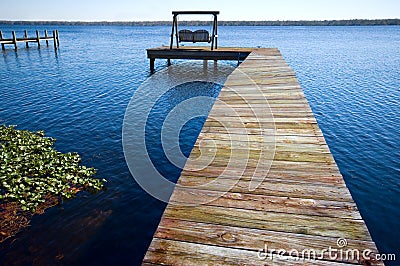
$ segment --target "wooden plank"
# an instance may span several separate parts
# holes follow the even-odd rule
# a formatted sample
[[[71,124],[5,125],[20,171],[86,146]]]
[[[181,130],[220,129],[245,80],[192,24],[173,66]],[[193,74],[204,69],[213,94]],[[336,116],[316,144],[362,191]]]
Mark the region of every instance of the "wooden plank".
[[[221,95],[226,94],[232,93],[236,93],[239,95],[245,95],[251,93],[264,93],[265,95],[274,94],[280,94],[303,93],[302,89],[296,86],[293,86],[289,89],[285,89],[278,87],[274,86],[270,86],[238,85],[233,85],[231,86],[225,86],[225,90],[221,91]],[[283,87],[286,88],[288,87]]]
[[[323,184],[316,184],[301,182],[302,183],[289,182],[285,182],[285,180],[275,180],[267,178],[254,190],[250,190],[251,177],[247,180],[241,180],[233,179],[230,183],[224,178],[217,177],[215,178],[196,176],[181,176],[178,183],[179,185],[187,187],[199,188],[205,190],[238,193],[257,195],[262,195],[291,198],[298,198],[344,202],[352,202],[352,199],[349,193],[347,192],[343,183],[329,184],[321,185]],[[332,214],[333,217],[336,214]]]
[[[256,150],[267,149],[275,149],[276,152],[283,151],[297,151],[308,152],[306,151],[312,152],[329,153],[329,149],[326,144],[302,143],[294,143],[290,145],[283,143],[278,143],[274,137],[271,142],[267,139],[261,139],[260,141],[242,140],[235,140],[235,147],[246,149]],[[232,146],[232,140],[226,140],[203,138],[204,133],[200,139],[202,147],[207,148],[209,147],[212,148],[214,147],[218,149],[230,149]],[[196,145],[195,149],[199,148]]]
[[[308,99],[304,98],[300,98],[284,99],[283,98],[271,99],[266,100],[261,98],[262,99],[251,99],[251,103],[254,104],[264,104],[268,103],[269,105],[278,104],[284,105],[289,104],[295,104],[297,105],[302,104],[306,104]],[[247,102],[245,98],[241,98],[237,97],[236,99],[226,99],[223,101],[229,103],[229,105],[244,104],[245,104],[249,105],[248,100]],[[221,101],[223,100],[219,99],[217,100]]]
[[[193,204],[193,198],[196,197],[200,198],[210,206],[216,206],[239,209],[284,213],[295,214],[303,214],[327,217],[333,217],[343,219],[362,219],[354,202],[350,201],[346,202],[316,199],[276,196],[271,196],[263,193],[259,194],[232,192],[228,192],[222,195],[216,191],[200,189],[192,189],[177,187],[175,192],[171,198],[170,202],[174,204],[181,204],[188,205]]]
[[[235,226],[245,228],[253,228],[261,230],[267,230],[314,236],[322,236],[338,238],[352,239],[366,241],[371,241],[367,228],[362,220],[340,219],[328,217],[271,212],[267,212],[230,208],[225,207],[205,206],[201,205],[195,207],[191,206],[187,207],[173,205],[169,205],[165,211],[163,217],[167,218],[206,223],[230,226]]]
[[[216,162],[221,160],[240,160],[244,159],[255,160],[263,160],[263,158],[260,158],[261,150],[251,149],[243,149],[234,147],[230,147],[225,149],[220,148],[216,150],[213,146],[211,149],[201,149],[198,147],[194,147],[191,154],[192,154],[193,158],[197,158],[197,162],[202,163],[200,156],[203,157],[215,157],[214,159]],[[288,150],[284,151],[280,150],[276,150],[272,159],[276,161],[304,162],[314,162],[329,163],[333,164],[335,162],[331,154],[327,152],[322,153],[318,151],[298,151]]]
[[[298,258],[311,258],[310,253],[302,252],[308,250],[314,250],[316,255],[326,260],[341,262],[340,252],[337,246],[337,239],[328,237],[311,237],[306,235],[245,228],[209,224],[171,219],[166,218],[162,220],[154,236],[161,240],[174,239],[188,243],[193,243],[218,247],[226,247],[257,252],[261,249],[268,250],[275,249],[276,251],[271,253],[276,254],[278,250],[285,250],[285,256],[292,250],[296,250],[300,253]],[[350,250],[359,248],[360,250],[373,249],[375,245],[370,241],[349,240],[346,250]],[[329,256],[328,252],[321,251],[330,247],[337,250],[331,253],[334,256]],[[348,261],[356,264],[360,262],[354,258]]]
[[[209,140],[214,140],[237,141],[249,141],[266,142],[265,136],[261,135],[247,135],[227,134],[223,134],[212,132],[202,132],[198,138],[199,141],[204,139]],[[307,136],[301,135],[297,136],[289,135],[275,135],[274,141],[277,143],[298,144],[327,144],[322,136]]]
[[[311,183],[317,185],[326,185],[345,184],[339,172],[329,167],[321,168],[320,171],[311,173],[311,167],[308,171],[306,168],[302,169],[285,169],[287,168],[280,169],[275,167],[273,162],[271,166],[268,170],[261,169],[260,174],[263,174],[269,178],[266,180],[280,180],[291,183],[296,181],[298,184],[307,183]],[[190,169],[186,169],[182,172],[182,176],[193,177],[206,177],[211,179],[214,178],[221,178],[237,177],[237,170],[233,169],[226,169],[226,167],[211,166],[198,171],[191,171]],[[252,180],[255,168],[246,167],[240,179],[249,181]]]
[[[221,101],[226,102],[245,99],[245,100],[249,101],[254,100],[265,99],[265,101],[282,99],[287,100],[294,100],[305,99],[305,95],[302,93],[292,93],[284,94],[286,93],[278,94],[264,95],[260,93],[244,94],[238,95],[235,93],[222,92],[219,96],[218,99]]]
[[[221,12],[217,11],[172,11],[172,14],[175,15],[201,15],[199,14],[206,15],[217,15]]]
[[[310,136],[308,137],[317,136],[323,138],[322,133],[304,129],[302,130],[279,129],[267,128],[260,129],[254,128],[229,128],[229,131],[222,127],[208,127],[203,130],[208,133],[214,133],[222,135],[227,135],[227,138],[231,138],[234,135],[242,135],[247,134],[247,137],[250,137],[251,135],[268,136],[292,136],[305,137]],[[306,120],[301,120],[298,122],[302,122]]]
[[[219,51],[233,51],[246,52],[250,53],[252,52],[254,48],[248,47],[250,48],[242,47],[218,47],[218,48],[214,50]],[[195,51],[193,50],[200,51],[209,51],[212,49],[208,46],[183,46],[178,49],[183,50],[190,50]],[[148,49],[146,50],[154,50],[161,51],[170,50],[169,46],[161,46],[157,47]],[[279,52],[276,48],[275,50],[271,49],[270,52],[273,54],[279,53]],[[177,49],[173,49],[171,50],[175,50]]]
[[[172,38],[170,46],[165,46],[147,49],[147,56],[150,60],[150,69],[153,74],[154,70],[154,63],[155,59],[167,59],[169,63],[171,59],[187,59],[210,60],[229,60],[242,61],[252,52],[253,48],[221,47],[217,48],[217,43],[215,43],[215,48],[211,47],[197,46],[182,46],[175,48],[172,47]],[[275,50],[271,50],[271,54],[276,54],[279,53]],[[173,22],[176,23],[175,17]],[[175,30],[173,26],[172,31]],[[174,27],[177,28],[177,25]],[[173,33],[171,36],[173,37]]]
[[[267,265],[273,262],[273,265],[304,265],[308,266],[315,265],[334,266],[339,266],[344,265],[341,263],[324,261],[320,260],[313,261],[305,260],[296,260],[288,256],[283,255],[281,259],[276,259],[272,260],[266,259],[259,259],[258,252],[241,249],[232,248],[209,245],[205,245],[178,241],[154,238],[153,243],[150,247],[143,261],[145,263],[143,264],[154,265],[230,265],[234,266],[239,265],[258,265],[263,264]]]

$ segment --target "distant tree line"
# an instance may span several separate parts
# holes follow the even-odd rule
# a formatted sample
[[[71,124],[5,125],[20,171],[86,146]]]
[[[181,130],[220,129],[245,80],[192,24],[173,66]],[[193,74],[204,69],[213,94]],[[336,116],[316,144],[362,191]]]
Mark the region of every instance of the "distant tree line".
[[[396,25],[400,25],[400,19],[378,19],[374,20],[358,19],[354,19],[350,20],[337,20],[309,21],[305,20],[299,21],[219,21],[219,26],[373,26]],[[0,24],[5,25],[71,25],[73,26],[78,25],[89,26],[87,25],[104,26],[108,26],[112,25],[119,26],[160,26],[171,25],[171,22],[167,21],[143,21],[121,22],[92,22],[70,21],[0,21]],[[183,26],[206,26],[212,23],[209,21],[180,21],[179,24]]]
[[[219,22],[219,25],[228,26],[365,26],[388,25],[400,25],[400,19],[395,19],[373,20],[356,19],[352,20],[335,20],[313,21],[305,21],[307,20],[299,21],[223,21]]]

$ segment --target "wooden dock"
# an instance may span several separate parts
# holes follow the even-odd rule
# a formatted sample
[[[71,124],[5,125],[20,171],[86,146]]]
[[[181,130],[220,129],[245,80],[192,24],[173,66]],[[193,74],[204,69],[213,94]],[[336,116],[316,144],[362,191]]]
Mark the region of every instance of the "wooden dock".
[[[7,39],[3,37],[3,33],[4,32],[0,31],[0,42],[3,52],[5,49],[5,45],[9,44],[14,46],[14,48],[17,52],[18,48],[18,43],[23,42],[21,43],[25,43],[26,48],[29,48],[29,43],[37,43],[37,45],[40,49],[41,44],[40,41],[45,41],[47,46],[49,46],[49,41],[53,41],[55,50],[59,47],[59,35],[58,30],[53,30],[52,36],[49,35],[47,30],[44,30],[44,37],[40,36],[40,32],[36,29],[36,35],[33,37],[29,37],[28,34],[27,30],[24,31],[24,36],[19,38],[17,36],[16,32],[12,30],[12,38]]]
[[[296,76],[277,49],[254,49],[244,62],[229,76],[209,115],[193,149],[159,225],[143,261],[144,265],[343,265],[349,264],[384,265],[374,259],[378,251],[339,171]],[[204,169],[192,171],[202,164],[202,159],[209,154],[212,162]],[[262,156],[262,146],[275,151],[273,156]],[[258,188],[250,189],[256,171],[256,180],[260,181]],[[244,171],[240,168],[241,162],[247,160]],[[259,112],[262,116],[255,116],[253,112]],[[238,147],[234,152],[232,142]],[[227,106],[237,111],[233,113]]]
[[[169,64],[171,59],[182,59],[205,60],[234,60],[240,62],[242,61],[252,52],[253,48],[249,48],[227,47],[216,48],[212,50],[210,47],[198,46],[181,46],[178,48],[172,48],[171,50],[169,46],[163,46],[155,48],[147,49],[147,55],[150,60],[150,68],[151,72],[154,72],[154,64],[156,59],[167,59]]]

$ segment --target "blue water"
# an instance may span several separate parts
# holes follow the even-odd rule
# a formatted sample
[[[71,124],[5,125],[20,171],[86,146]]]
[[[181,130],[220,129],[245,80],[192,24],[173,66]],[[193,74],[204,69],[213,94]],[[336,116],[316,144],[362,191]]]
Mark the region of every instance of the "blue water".
[[[177,165],[172,164],[164,152],[162,152],[165,148],[162,143],[162,128],[161,126],[166,119],[168,114],[178,105],[193,97],[207,96],[215,98],[217,97],[222,87],[213,83],[197,82],[193,82],[189,84],[185,83],[171,89],[156,101],[151,111],[145,127],[145,135],[146,147],[150,158],[153,164],[161,175],[173,182],[176,183],[181,173],[182,168]],[[195,117],[183,125],[179,137],[179,145],[185,157],[189,157],[191,151],[195,143],[203,125],[212,106],[204,106],[203,109],[204,116],[199,117]]]
[[[0,264],[31,264],[46,265],[55,263],[96,265],[103,264],[139,264],[143,258],[165,205],[145,193],[133,180],[126,165],[121,142],[122,123],[127,105],[134,92],[150,76],[145,49],[169,43],[169,27],[142,27],[58,26],[61,44],[58,53],[51,47],[25,49],[22,45],[16,54],[10,45],[6,52],[0,52],[0,123],[15,124],[21,129],[45,130],[47,135],[57,138],[56,148],[63,152],[76,151],[82,155],[83,164],[98,168],[98,177],[107,178],[107,191],[94,195],[83,195],[34,218],[31,226],[15,237],[0,245]],[[289,64],[294,69],[347,184],[381,253],[395,253],[400,259],[400,207],[400,148],[399,122],[400,116],[400,26],[381,27],[221,27],[219,33],[219,46],[251,46],[278,47]],[[199,118],[185,125],[180,138],[184,153],[189,153],[205,118]],[[160,161],[160,170],[179,177],[178,172],[160,160],[158,132],[154,131],[147,138],[154,138],[153,161]],[[7,37],[12,29],[21,32],[26,29],[33,33],[36,28],[52,30],[56,27],[0,26]],[[188,93],[199,93],[195,87],[186,90],[176,89],[172,92],[175,99],[184,99]],[[198,84],[202,92],[214,97],[217,89]],[[165,68],[167,63],[160,59],[156,64],[157,71]],[[164,116],[155,109],[155,121]]]

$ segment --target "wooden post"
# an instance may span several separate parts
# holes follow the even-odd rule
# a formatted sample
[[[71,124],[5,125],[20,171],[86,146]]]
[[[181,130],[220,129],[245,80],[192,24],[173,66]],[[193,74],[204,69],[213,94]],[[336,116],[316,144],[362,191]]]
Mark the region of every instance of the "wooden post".
[[[167,59],[167,65],[170,66],[171,66],[171,59]]]
[[[203,70],[207,71],[208,67],[208,60],[203,60]]]
[[[213,50],[215,45],[215,48],[217,48],[217,23],[218,25],[217,20],[217,15],[214,15],[213,28],[211,44],[211,50]]]
[[[17,44],[17,40],[15,31],[12,31],[13,41],[14,46],[15,50],[18,50]]]
[[[216,15],[215,20],[215,25],[216,23],[215,30],[215,49],[219,48],[218,47],[218,20]]]
[[[46,40],[46,46],[48,47],[49,46],[48,39],[48,34],[47,30],[44,30],[44,32]]]
[[[59,39],[59,33],[57,29],[56,31],[57,45],[58,48],[60,44]]]
[[[215,16],[214,14],[213,25],[211,39],[211,50],[213,50],[215,37]]]
[[[178,49],[179,47],[179,43],[178,28],[178,20],[176,16],[175,23],[175,31],[177,46]]]
[[[38,45],[38,48],[40,48],[40,35],[38,30],[36,30],[36,37]]]
[[[28,39],[28,34],[26,29],[24,32],[24,35],[25,39]],[[25,41],[26,47],[27,48],[29,48],[29,45],[27,40]]]
[[[0,40],[3,40],[3,34],[1,30],[0,33]],[[5,46],[2,42],[1,46],[3,51],[5,50]]]
[[[154,73],[155,69],[154,64],[155,66],[155,58],[150,58],[150,69],[151,73]]]
[[[54,48],[57,49],[57,43],[56,36],[56,32],[57,31],[53,30],[53,34]]]
[[[171,34],[170,49],[174,48],[173,47],[174,33],[175,21],[176,17],[174,14],[173,18],[172,29]]]

